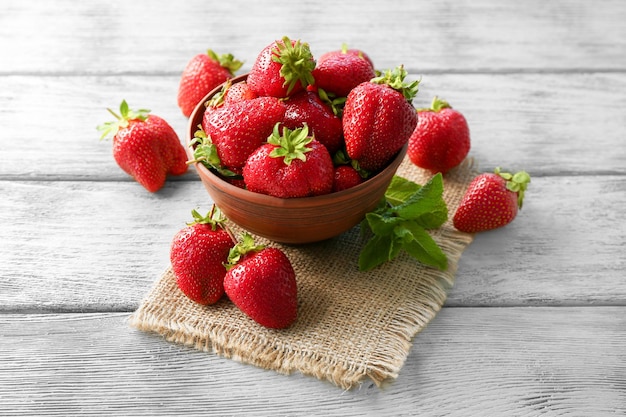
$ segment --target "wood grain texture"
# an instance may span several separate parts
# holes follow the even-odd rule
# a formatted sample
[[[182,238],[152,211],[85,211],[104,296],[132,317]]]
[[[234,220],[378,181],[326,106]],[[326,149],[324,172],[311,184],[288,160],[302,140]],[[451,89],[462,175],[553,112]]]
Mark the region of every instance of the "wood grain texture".
[[[162,2],[118,0],[87,2],[33,0],[27,3],[17,2],[4,6],[0,22],[0,56],[4,56],[1,73],[56,74],[176,73],[191,56],[211,48],[241,56],[250,68],[253,54],[274,40],[286,35],[309,42],[315,52],[337,49],[344,43],[371,51],[372,58],[384,68],[403,64],[411,70],[468,72],[607,70],[623,70],[626,66],[626,6],[619,0],[588,2],[560,0],[548,3],[538,0],[519,2],[495,2],[487,0],[460,3],[455,1],[390,1],[382,8],[378,4],[353,0],[339,2],[328,0],[299,4],[297,8],[288,0],[253,2],[241,0],[207,3],[202,1]]]
[[[169,246],[174,235],[189,220],[191,209],[209,210],[211,200],[199,181],[170,182],[161,192],[152,195],[133,182],[72,182],[0,181],[0,225],[0,251],[5,279],[0,282],[0,310],[11,311],[132,311],[169,264]],[[447,303],[456,306],[497,305],[626,305],[626,282],[624,278],[626,231],[614,225],[626,223],[626,179],[621,176],[598,176],[594,177],[537,177],[529,186],[525,205],[516,220],[505,228],[478,235],[460,261],[456,282]],[[575,184],[579,194],[570,192]]]
[[[158,337],[129,328],[124,314],[0,315],[0,396],[3,407],[24,415],[220,415],[271,415],[390,416],[411,415],[448,416],[608,416],[626,413],[626,363],[622,352],[626,312],[623,307],[590,308],[445,308],[426,329],[415,338],[413,348],[398,379],[380,389],[367,383],[351,391],[344,391],[328,383],[298,374],[285,376],[169,343]]]

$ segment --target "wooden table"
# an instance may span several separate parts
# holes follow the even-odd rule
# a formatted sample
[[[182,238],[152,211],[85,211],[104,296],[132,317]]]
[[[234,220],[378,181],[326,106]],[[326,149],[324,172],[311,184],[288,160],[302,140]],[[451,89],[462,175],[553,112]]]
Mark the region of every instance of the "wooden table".
[[[375,4],[360,1],[270,2],[136,1],[107,0],[86,2],[32,0],[0,4],[0,415],[232,415],[609,416],[626,414],[626,226],[626,3],[621,0],[579,1],[395,1]],[[244,59],[246,71],[261,48],[284,35],[308,41],[315,54],[338,48],[343,42],[368,52],[380,70],[404,64],[412,78],[423,78],[415,105],[425,106],[437,93],[466,115],[472,131],[472,155],[483,172],[498,166],[527,170],[533,177],[521,215],[508,227],[479,235],[463,256],[445,307],[415,340],[399,378],[381,389],[370,383],[348,392],[306,375],[285,376],[180,346],[131,328],[126,321],[167,265],[171,237],[188,219],[191,208],[208,208],[209,201],[195,172],[170,180],[160,192],[150,195],[116,166],[108,142],[100,142],[95,126],[110,118],[105,110],[125,99],[134,107],[146,107],[170,122],[183,138],[186,121],[175,104],[180,73],[190,57],[209,48]]]

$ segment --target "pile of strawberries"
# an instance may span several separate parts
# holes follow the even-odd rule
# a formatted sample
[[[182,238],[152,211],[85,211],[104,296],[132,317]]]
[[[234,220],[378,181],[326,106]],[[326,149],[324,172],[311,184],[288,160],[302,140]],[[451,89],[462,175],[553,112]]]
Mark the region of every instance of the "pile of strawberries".
[[[463,161],[470,150],[470,131],[465,117],[445,101],[435,97],[430,108],[416,109],[412,103],[420,82],[404,82],[407,73],[402,66],[383,72],[377,71],[369,56],[361,50],[344,48],[314,58],[308,44],[285,37],[269,44],[258,54],[247,77],[235,84],[232,80],[242,64],[230,54],[219,56],[212,51],[194,56],[182,73],[176,102],[187,118],[209,92],[222,85],[222,90],[204,105],[202,120],[191,144],[194,148],[194,161],[189,161],[176,133],[166,121],[144,109],[133,111],[123,100],[118,113],[109,109],[115,120],[99,126],[103,137],[113,136],[113,155],[119,166],[149,191],[155,192],[162,188],[168,176],[186,173],[189,162],[200,162],[229,182],[252,191],[282,198],[308,197],[344,190],[361,183],[384,168],[403,146],[408,145],[407,154],[412,163],[435,174],[445,174]],[[297,288],[295,274],[289,260],[281,250],[256,245],[250,235],[245,234],[238,240],[228,231],[219,208],[214,206],[206,217],[193,210],[193,220],[173,238],[170,261],[180,289],[191,300],[204,305],[217,303],[225,295],[253,320],[266,327],[283,328],[290,326],[297,318]],[[515,218],[531,178],[524,170],[511,175],[497,170],[493,173],[482,173],[471,182],[453,218],[453,225],[460,231],[472,233],[503,227]]]
[[[417,114],[411,102],[417,91],[418,82],[404,83],[407,72],[401,67],[379,74],[368,55],[360,50],[345,48],[325,53],[315,60],[308,44],[285,37],[268,45],[258,54],[246,79],[236,83],[226,82],[220,93],[206,103],[201,124],[194,140],[196,162],[201,162],[230,182],[254,192],[285,198],[316,196],[346,189],[358,184],[384,168],[408,141],[417,124]],[[179,102],[190,102],[181,91],[189,89],[191,79],[198,78],[196,65],[187,66],[179,92]],[[200,94],[194,89],[194,101]]]

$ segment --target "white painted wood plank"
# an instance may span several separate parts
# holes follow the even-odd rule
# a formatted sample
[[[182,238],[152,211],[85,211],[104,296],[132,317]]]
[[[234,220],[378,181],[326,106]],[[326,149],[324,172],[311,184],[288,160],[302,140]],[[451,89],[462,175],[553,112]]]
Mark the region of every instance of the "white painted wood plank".
[[[610,416],[626,413],[626,364],[623,354],[626,324],[624,307],[562,308],[444,308],[425,330],[416,336],[412,350],[398,378],[380,389],[367,382],[359,389],[344,391],[328,383],[297,374],[285,376],[169,343],[157,336],[142,333],[127,326],[125,314],[0,315],[0,402],[3,415],[220,415],[256,415],[398,416],[402,415],[482,417],[486,415],[513,416]]]
[[[134,182],[74,182],[0,181],[0,257],[3,268],[0,283],[0,309],[11,311],[66,311],[132,311],[169,264],[169,246],[174,235],[189,220],[191,209],[209,210],[211,201],[199,181],[185,181],[170,183],[159,193],[151,195]],[[482,305],[626,305],[626,287],[623,272],[626,261],[626,230],[618,225],[626,223],[626,176],[583,176],[579,177],[538,177],[530,184],[525,204],[517,219],[505,228],[478,235],[461,259],[456,282],[450,293],[449,305],[469,306]]]
[[[422,78],[421,90],[414,102],[417,107],[429,106],[434,94],[443,97],[466,116],[470,125],[472,145],[470,152],[484,170],[491,170],[496,166],[525,169],[533,175],[548,175],[578,173],[613,173],[626,174],[626,148],[622,144],[626,129],[626,74],[541,74],[495,75],[423,74],[413,73],[412,79]],[[100,141],[96,126],[111,119],[106,107],[117,108],[123,98],[132,106],[148,108],[171,123],[184,143],[187,122],[176,105],[178,76],[72,77],[35,77],[9,76],[0,78],[0,124],[2,131],[0,138],[0,178],[93,179],[127,180],[128,176],[120,170],[113,160],[110,141]]]
[[[367,50],[383,68],[403,63],[413,70],[471,71],[546,70],[598,69],[623,70],[626,66],[626,5],[620,0],[605,0],[594,2],[544,1],[506,2],[488,0],[459,3],[454,1],[420,2],[407,0],[387,2],[384,7],[372,2],[320,0],[314,3],[274,0],[263,2],[236,0],[225,2],[181,1],[132,1],[115,0],[82,2],[33,0],[28,2],[13,2],[3,7],[0,24],[0,56],[4,57],[0,71],[4,73],[156,73],[181,71],[184,63],[191,55],[210,48],[233,53],[251,63],[252,55],[274,40],[286,35],[308,41],[318,53],[337,48],[344,42]]]

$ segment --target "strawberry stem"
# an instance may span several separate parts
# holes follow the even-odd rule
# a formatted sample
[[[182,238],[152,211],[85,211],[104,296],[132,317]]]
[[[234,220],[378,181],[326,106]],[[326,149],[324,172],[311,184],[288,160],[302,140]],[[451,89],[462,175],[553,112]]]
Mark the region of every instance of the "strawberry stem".
[[[495,167],[494,173],[506,180],[506,188],[510,191],[518,194],[517,202],[520,210],[522,207],[526,189],[528,185],[531,181],[531,177],[528,173],[524,171],[520,171],[513,174],[506,172],[501,172],[501,167]]]
[[[383,74],[372,79],[371,82],[378,84],[385,84],[401,93],[410,104],[417,93],[420,81],[418,80],[408,83],[404,82],[404,80],[408,74],[403,65],[400,65],[394,69],[385,71]]]
[[[270,153],[270,157],[278,158],[283,156],[285,165],[290,165],[293,160],[298,159],[302,161],[306,161],[306,153],[312,150],[308,145],[314,140],[313,136],[309,136],[308,124],[304,123],[303,127],[291,130],[283,126],[282,135],[279,129],[280,122],[275,124],[272,134],[268,138],[267,142],[276,146]]]
[[[303,43],[299,40],[292,42],[287,36],[283,36],[282,41],[276,41],[276,47],[272,56],[273,61],[281,64],[280,75],[285,79],[284,86],[288,86],[287,91],[288,96],[299,81],[304,88],[315,83],[312,72],[316,64],[309,47],[308,43]]]
[[[229,54],[224,54],[220,55],[216,54],[213,50],[209,49],[207,52],[208,56],[215,61],[217,61],[221,66],[225,68],[233,75],[243,66],[243,62],[235,59],[233,54],[227,53]]]
[[[218,227],[225,227],[223,223],[227,220],[221,211],[216,205],[212,205],[211,209],[206,215],[202,215],[195,209],[192,210],[193,221],[186,223],[190,226],[196,224],[206,224],[211,226],[213,231]]]
[[[246,232],[241,235],[241,239],[235,246],[230,249],[228,259],[225,265],[226,269],[228,270],[232,268],[246,255],[250,253],[255,253],[260,251],[264,249],[265,245],[260,244],[256,244],[253,236]]]
[[[123,100],[120,105],[120,114],[118,114],[109,108],[107,110],[116,120],[114,121],[106,122],[101,125],[97,126],[97,130],[101,131],[102,133],[100,140],[107,138],[109,136],[113,137],[116,135],[120,128],[124,128],[128,126],[130,120],[136,120],[145,121],[148,117],[150,110],[144,109],[134,110],[130,109],[126,100]]]

